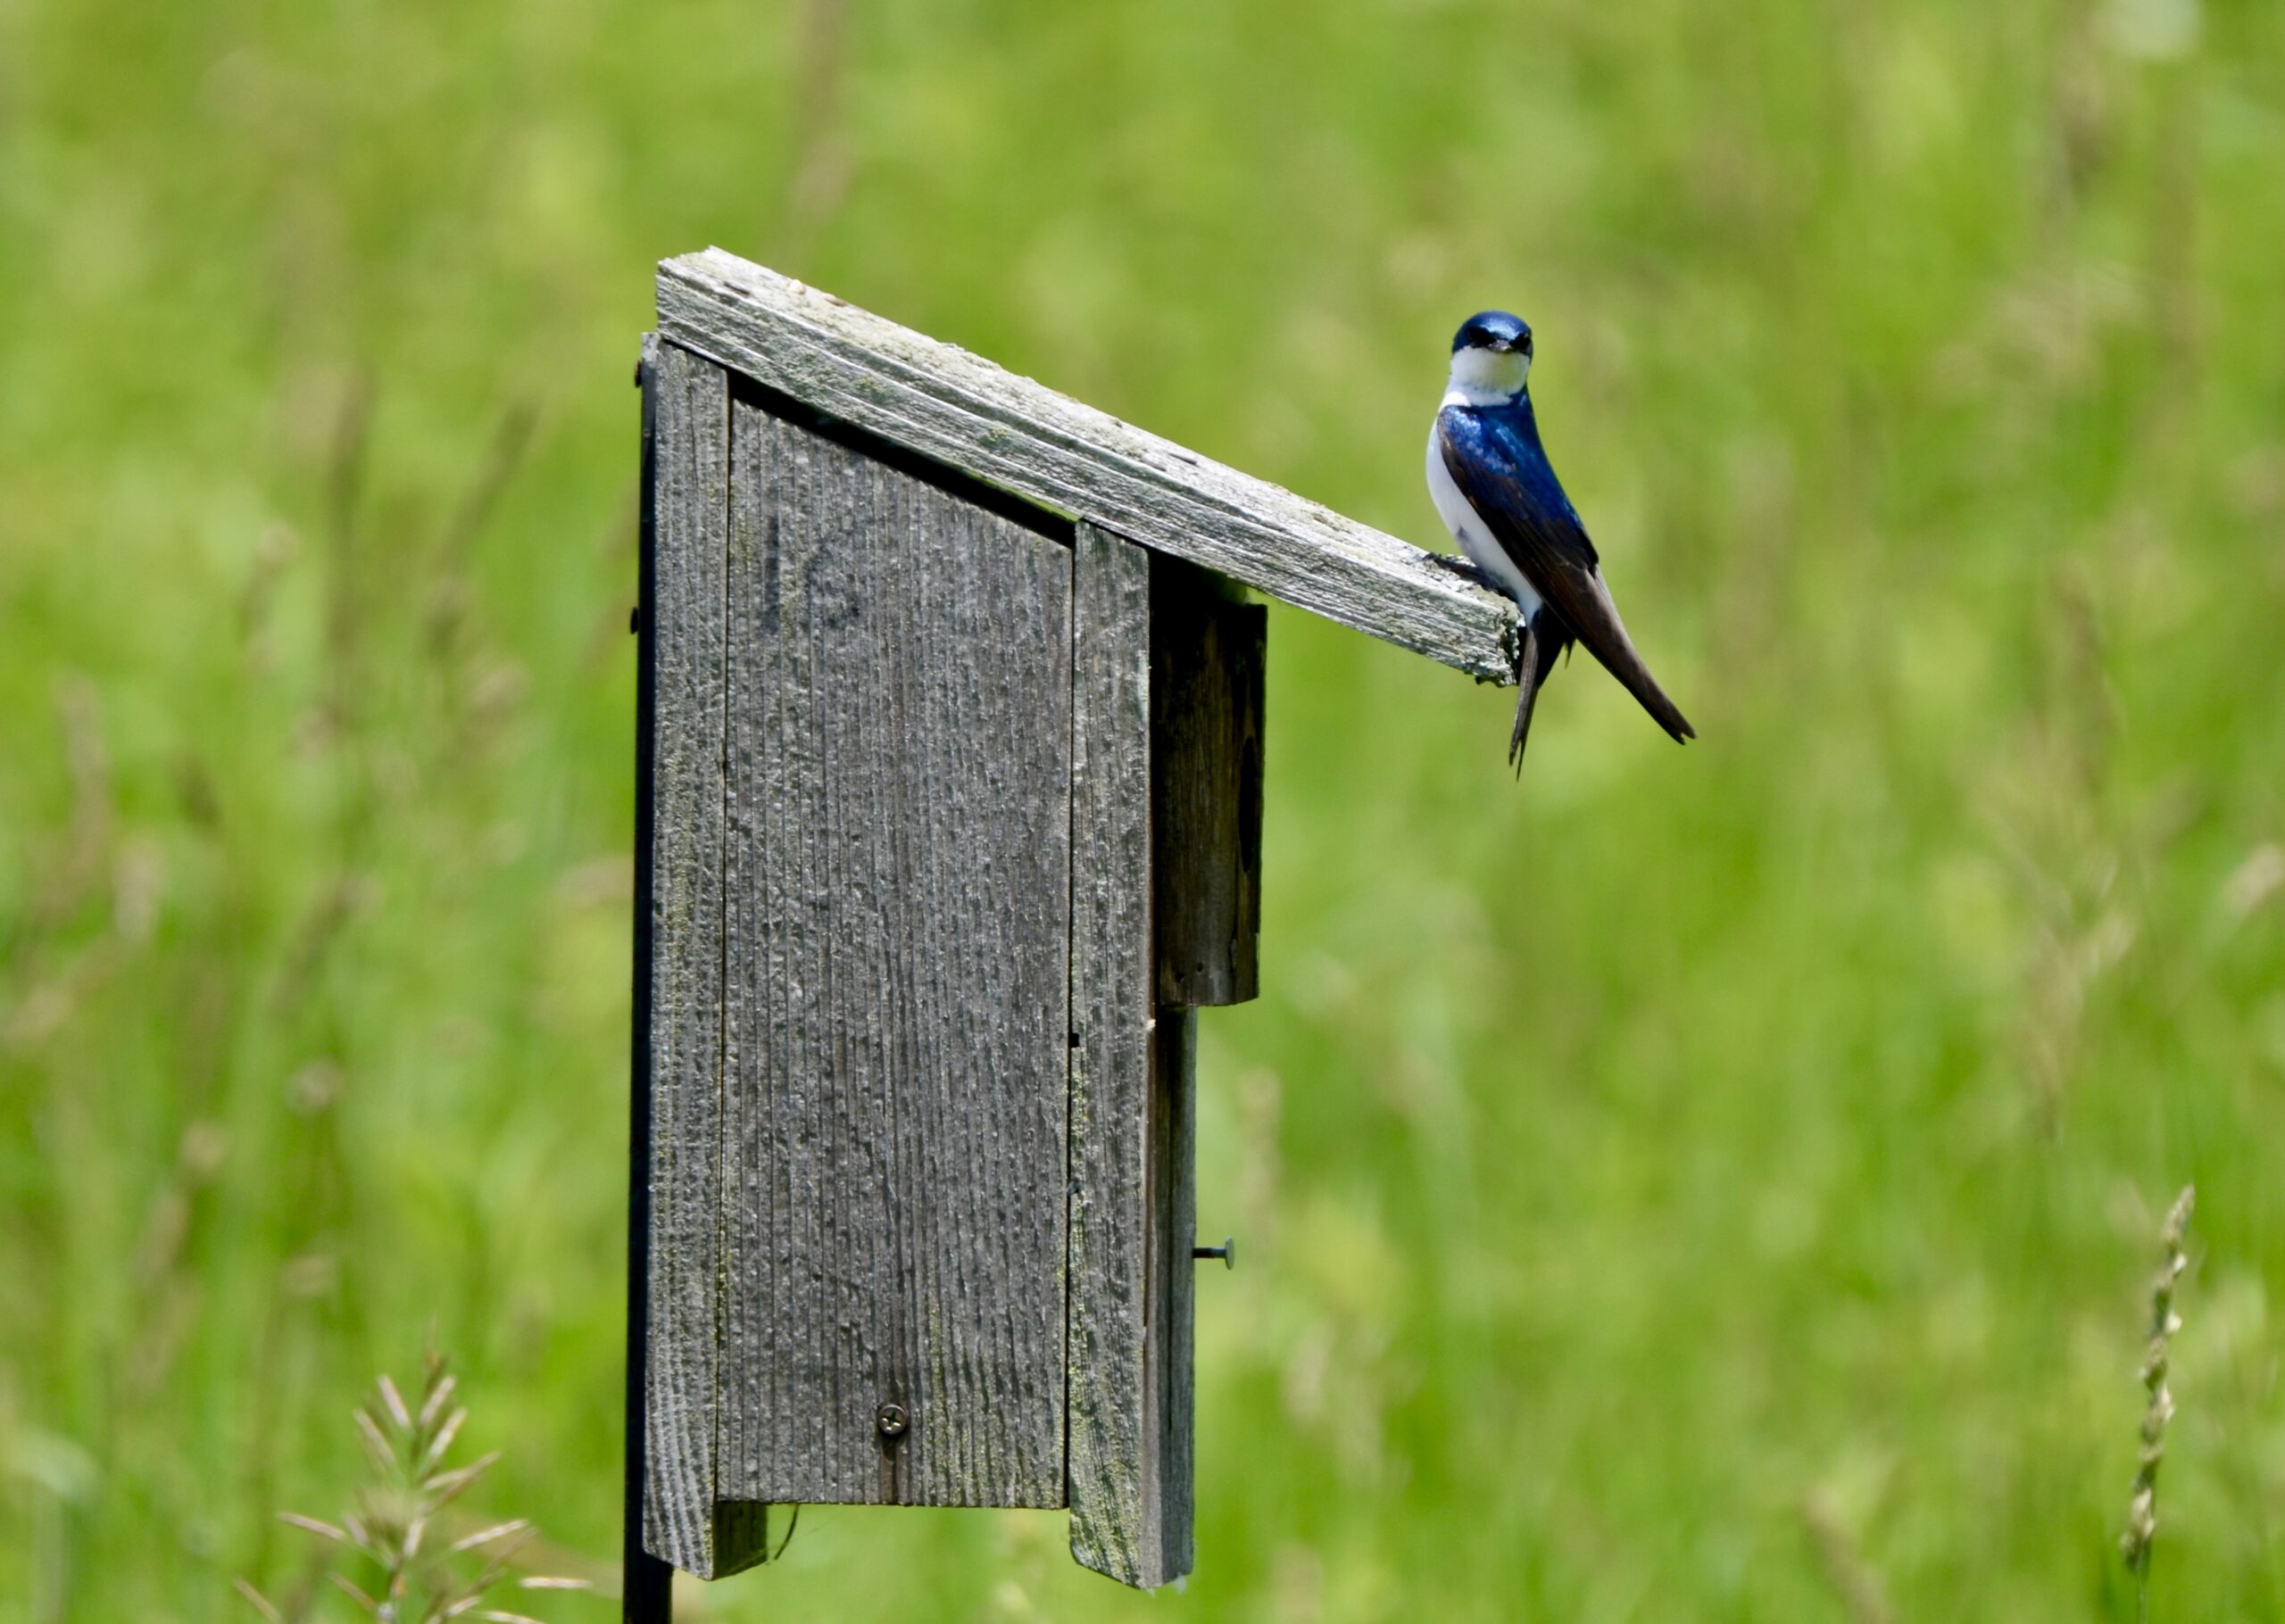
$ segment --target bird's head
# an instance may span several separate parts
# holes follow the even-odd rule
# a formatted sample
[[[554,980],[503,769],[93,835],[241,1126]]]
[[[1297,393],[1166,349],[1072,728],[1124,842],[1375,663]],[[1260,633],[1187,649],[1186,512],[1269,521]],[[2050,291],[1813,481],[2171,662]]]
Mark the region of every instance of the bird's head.
[[[1467,397],[1473,404],[1512,398],[1525,388],[1533,356],[1533,338],[1530,325],[1507,311],[1486,311],[1471,317],[1459,328],[1452,343],[1450,387]]]

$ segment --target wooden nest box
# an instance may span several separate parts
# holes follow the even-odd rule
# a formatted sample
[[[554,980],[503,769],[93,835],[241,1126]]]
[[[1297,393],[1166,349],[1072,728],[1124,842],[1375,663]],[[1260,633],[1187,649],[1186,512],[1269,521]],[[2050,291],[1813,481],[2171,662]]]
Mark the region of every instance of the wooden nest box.
[[[1265,619],[1249,588],[1499,682],[1510,679],[1512,611],[1415,548],[761,268],[714,250],[661,265],[656,337],[645,344],[643,819],[638,861],[636,1338],[643,1545],[665,1562],[712,1578],[762,1559],[767,1506],[832,1503],[1069,1508],[1076,1558],[1129,1585],[1158,1587],[1191,1567],[1193,1009],[1255,996]]]

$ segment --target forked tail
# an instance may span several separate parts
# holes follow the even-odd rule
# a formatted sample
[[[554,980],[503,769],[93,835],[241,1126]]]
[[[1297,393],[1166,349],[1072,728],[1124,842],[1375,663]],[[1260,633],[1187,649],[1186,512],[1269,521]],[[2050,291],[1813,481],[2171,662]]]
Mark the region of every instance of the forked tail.
[[[1571,635],[1555,617],[1543,611],[1523,623],[1517,664],[1518,699],[1508,748],[1508,759],[1518,777],[1537,697],[1546,675],[1571,641]]]

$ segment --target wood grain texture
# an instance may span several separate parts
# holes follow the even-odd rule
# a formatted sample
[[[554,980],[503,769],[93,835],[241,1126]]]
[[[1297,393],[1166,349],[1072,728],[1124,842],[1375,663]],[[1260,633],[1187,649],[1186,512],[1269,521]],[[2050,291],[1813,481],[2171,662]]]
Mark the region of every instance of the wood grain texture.
[[[1257,997],[1266,610],[1235,600],[1209,572],[1161,554],[1154,556],[1151,581],[1154,900],[1158,999],[1167,1005],[1222,1007]]]
[[[1280,600],[1431,657],[1487,682],[1512,682],[1516,643],[1513,606],[1414,546],[1141,430],[948,344],[940,343],[715,248],[663,262],[657,285],[661,333],[825,414],[863,428],[1029,500],[1212,568]]]
[[[719,1546],[714,1447],[719,1302],[721,1116],[726,543],[729,440],[727,378],[719,368],[668,343],[653,357],[652,807],[650,1032],[652,1083],[645,1427],[644,1543],[652,1554],[703,1577],[757,1560],[760,1550]]]
[[[711,1514],[712,1570],[700,1577],[719,1579],[762,1564],[769,1559],[770,1505],[761,1503],[716,1498]]]
[[[1154,1009],[1151,937],[1151,553],[1090,525],[1080,526],[1075,545],[1073,800],[1069,1497],[1072,1553],[1082,1564],[1133,1586],[1153,1588],[1186,1576],[1191,1565],[1190,1247],[1192,1235],[1187,1012]]]
[[[730,602],[725,1321],[719,1494],[752,1501],[1054,1506],[1063,1503],[1071,691],[1070,549],[739,398],[734,407]],[[876,1421],[891,1403],[910,1418],[906,1431],[885,1440]]]
[[[1159,1460],[1148,1397],[1151,1316],[1149,1207],[1151,992],[1151,916],[1150,608],[1151,556],[1144,549],[1084,523],[1075,537],[1070,1137],[1071,1158],[1068,1496],[1072,1554],[1084,1565],[1131,1585],[1151,1587],[1179,1576],[1164,1571]]]
[[[642,399],[638,508],[638,598],[632,629],[637,635],[635,815],[629,1042],[628,1185],[622,1530],[622,1624],[669,1624],[673,1566],[653,1555],[646,1546],[647,1478],[644,1444],[648,1396],[649,1250],[651,1246],[652,875],[655,700],[652,598],[656,563],[658,339],[644,336],[636,376]]]

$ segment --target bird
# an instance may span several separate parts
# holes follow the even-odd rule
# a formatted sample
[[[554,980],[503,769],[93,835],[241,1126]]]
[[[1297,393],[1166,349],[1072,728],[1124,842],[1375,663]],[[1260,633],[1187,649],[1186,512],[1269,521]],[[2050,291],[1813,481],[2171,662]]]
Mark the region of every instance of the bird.
[[[1508,756],[1518,775],[1537,696],[1557,658],[1581,642],[1677,743],[1696,736],[1694,729],[1654,678],[1629,637],[1600,570],[1599,557],[1544,452],[1527,383],[1533,355],[1533,330],[1521,318],[1496,309],[1473,315],[1458,328],[1452,344],[1449,378],[1428,437],[1425,470],[1433,502],[1469,561],[1517,607],[1520,625],[1516,675],[1519,692]]]

